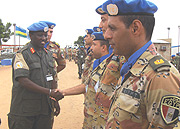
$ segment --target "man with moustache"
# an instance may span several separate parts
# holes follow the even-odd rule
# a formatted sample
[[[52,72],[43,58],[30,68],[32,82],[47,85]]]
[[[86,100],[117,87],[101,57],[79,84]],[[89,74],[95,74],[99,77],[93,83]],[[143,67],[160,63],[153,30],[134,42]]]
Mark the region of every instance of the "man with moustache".
[[[86,93],[85,98],[84,106],[85,106],[84,120],[83,124],[83,128],[86,129],[93,128],[93,127],[95,124],[93,118],[93,116],[97,113],[93,110],[95,106],[96,110],[97,108],[95,104],[95,99],[96,91],[98,84],[100,78],[104,72],[104,68],[106,64],[107,58],[108,57],[110,56],[108,51],[109,45],[109,43],[104,39],[103,34],[102,32],[95,32],[93,33],[92,34],[92,39],[94,40],[92,45],[91,48],[95,59],[96,59],[91,66],[89,75],[87,79],[84,83],[74,87],[67,89],[65,89],[61,91],[64,96],[76,95]]]
[[[109,4],[105,5],[103,3],[103,10],[109,15],[108,20],[108,27],[105,34],[106,39],[108,39],[111,45],[114,49],[114,53],[120,55],[124,55],[127,61],[122,67],[120,73],[122,77],[120,83],[117,87],[112,97],[112,101],[108,118],[108,122],[106,126],[107,129],[111,128],[114,129],[172,129],[177,123],[179,113],[179,109],[180,97],[180,76],[176,68],[165,59],[157,53],[155,48],[151,41],[151,37],[152,35],[155,22],[154,14],[157,10],[157,6],[153,3],[145,0],[111,0]]]
[[[57,116],[60,112],[59,105],[57,101],[63,98],[62,94],[54,90],[57,86],[57,82],[55,78],[56,72],[54,69],[54,61],[51,53],[44,48],[44,46],[47,40],[47,36],[48,26],[43,22],[39,22],[35,23],[28,27],[30,37],[31,41],[20,50],[16,54],[13,59],[12,64],[13,85],[12,90],[12,97],[10,109],[10,113],[8,115],[8,123],[10,129],[51,129],[52,125],[51,124],[51,114],[54,110],[52,107],[52,101],[51,97],[55,98],[56,107],[55,113]]]
[[[93,110],[96,112],[94,116],[93,117],[93,124],[94,122],[93,128],[99,129],[101,128],[104,129],[107,121],[107,118],[111,101],[111,99],[110,99],[114,91],[120,77],[120,70],[125,60],[124,56],[119,56],[114,54],[111,49],[113,49],[110,47],[109,51],[110,55],[107,60],[106,62],[106,66],[103,74],[100,79],[98,84],[96,88],[95,105]],[[99,25],[103,31],[103,35],[104,34],[107,28],[108,22],[107,24],[108,18],[108,14],[103,11],[102,9],[102,5],[96,8],[96,12],[100,15],[101,15],[101,21]],[[104,4],[108,4],[108,1],[104,3]],[[96,108],[97,107],[99,108]]]

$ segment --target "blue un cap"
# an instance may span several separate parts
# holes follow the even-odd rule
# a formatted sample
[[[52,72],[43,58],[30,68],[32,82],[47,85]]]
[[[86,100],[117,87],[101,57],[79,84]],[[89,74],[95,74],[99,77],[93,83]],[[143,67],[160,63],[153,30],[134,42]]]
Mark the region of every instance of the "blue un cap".
[[[36,22],[38,23],[34,23],[27,28],[29,31],[40,32],[47,32],[48,30],[48,25],[46,23],[42,22]]]
[[[87,34],[92,34],[94,32],[93,29],[87,29],[85,30]]]
[[[102,30],[102,28],[96,27],[94,27],[93,30],[95,32],[101,32]]]
[[[40,22],[45,22],[48,26],[48,27],[52,29],[57,25],[55,23],[48,21],[42,21]]]
[[[91,35],[92,39],[95,40],[105,40],[103,34],[102,30],[101,32],[93,32]]]
[[[102,5],[102,9],[111,16],[122,15],[152,15],[153,17],[154,13],[158,10],[158,8],[154,3],[144,0],[111,0],[111,1],[109,0],[109,1],[108,5],[106,2]]]
[[[101,5],[97,7],[95,11],[99,14],[102,15],[107,14],[104,10],[103,12],[102,5]]]

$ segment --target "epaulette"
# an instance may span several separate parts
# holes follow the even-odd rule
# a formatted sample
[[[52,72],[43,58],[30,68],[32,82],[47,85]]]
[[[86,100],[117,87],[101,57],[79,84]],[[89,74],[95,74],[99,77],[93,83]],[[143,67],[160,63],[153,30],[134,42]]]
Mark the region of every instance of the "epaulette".
[[[117,55],[113,55],[111,59],[112,60],[117,61],[115,62],[119,62],[119,56]]]
[[[51,42],[53,43],[59,47],[60,49],[60,46],[57,42],[53,41],[55,42]]]
[[[149,60],[149,63],[153,70],[158,72],[163,71],[169,71],[171,66],[169,62],[161,56],[157,56],[153,57],[153,58]]]
[[[28,48],[28,44],[24,46],[24,47],[17,51],[17,53],[21,53]]]

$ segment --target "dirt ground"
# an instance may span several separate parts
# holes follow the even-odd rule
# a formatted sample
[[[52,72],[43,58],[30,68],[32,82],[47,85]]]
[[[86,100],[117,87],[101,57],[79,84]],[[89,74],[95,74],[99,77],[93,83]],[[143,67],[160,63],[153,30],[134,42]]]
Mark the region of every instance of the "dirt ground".
[[[83,105],[84,95],[76,95],[78,96],[73,96],[65,97],[63,100],[59,101],[59,102],[61,106],[61,112],[59,116],[55,117],[55,121],[54,124],[53,129],[80,129],[82,128],[83,116]],[[11,66],[4,66],[0,67],[0,114],[1,122],[0,129],[8,129],[7,115],[9,112],[11,96],[12,82],[12,77]],[[81,83],[81,81],[82,80],[78,79],[77,65],[73,62],[65,61],[67,62],[67,66],[66,67],[63,71],[58,74],[59,78],[59,83],[58,81],[59,87],[60,89],[64,89],[75,86]]]
[[[55,117],[54,128],[52,129],[80,129],[82,128],[83,116],[83,104],[84,96],[82,95],[78,95],[76,96],[72,96],[66,97],[62,100],[59,102],[61,106],[61,112],[59,116],[57,117]],[[0,114],[1,122],[0,129],[8,129],[7,119],[7,115],[9,111],[11,96],[12,81],[11,70],[11,66],[2,66],[4,67],[0,67]],[[75,86],[81,83],[81,81],[82,80],[78,79],[77,69],[77,65],[73,62],[65,61],[67,62],[67,66],[66,67],[63,71],[58,74],[59,78],[59,87],[60,89],[64,89]],[[180,126],[177,128],[175,129],[180,129]]]

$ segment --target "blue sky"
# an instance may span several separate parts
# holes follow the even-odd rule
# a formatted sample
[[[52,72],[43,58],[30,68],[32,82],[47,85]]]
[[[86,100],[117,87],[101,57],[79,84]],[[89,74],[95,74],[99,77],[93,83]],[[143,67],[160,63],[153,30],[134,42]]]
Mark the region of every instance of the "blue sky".
[[[16,23],[16,25],[21,27],[25,29],[30,25],[35,22],[46,20],[54,22],[57,26],[54,29],[54,33],[52,39],[57,42],[63,47],[67,45],[72,45],[79,35],[85,36],[85,29],[89,28],[93,28],[94,26],[98,26],[100,21],[100,17],[95,11],[96,8],[106,0],[66,0],[62,1],[54,0],[33,0],[29,1],[21,0],[4,0],[0,2],[2,6],[1,6],[0,10],[1,14],[0,17],[5,25],[6,22]],[[180,16],[176,15],[180,12],[179,0],[149,0],[156,4],[159,8],[156,14],[155,12],[156,23],[154,31],[152,40],[160,39],[168,37],[168,32],[167,28],[170,27],[170,38],[172,38],[172,45],[178,45],[178,34],[179,30],[178,27],[180,24]],[[21,44],[25,44],[28,40],[21,38]],[[9,44],[13,44],[13,38],[12,36],[8,43]],[[16,44],[18,44],[18,37],[17,39]],[[13,32],[13,26],[12,29]]]

